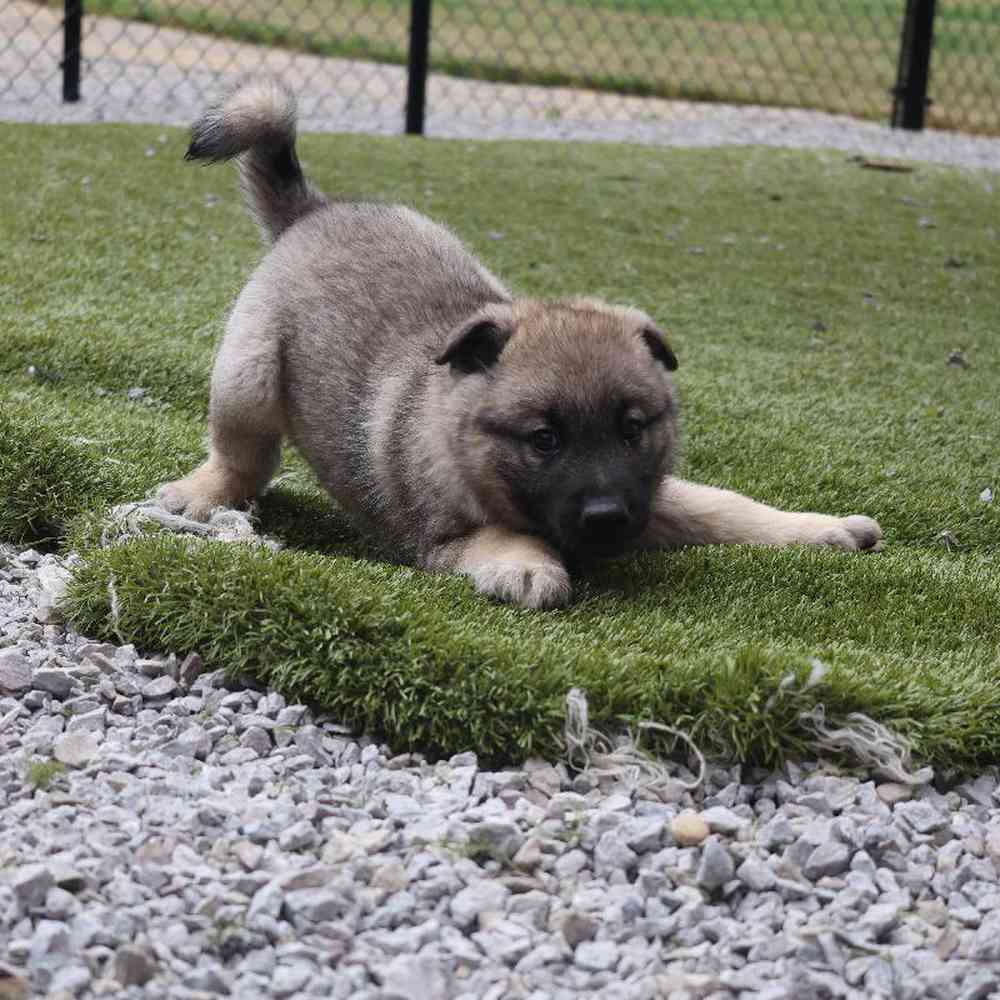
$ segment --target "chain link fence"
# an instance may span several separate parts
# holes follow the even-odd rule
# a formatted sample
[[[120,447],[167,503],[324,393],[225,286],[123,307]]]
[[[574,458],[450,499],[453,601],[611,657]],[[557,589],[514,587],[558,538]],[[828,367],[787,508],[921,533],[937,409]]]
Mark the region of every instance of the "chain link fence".
[[[936,7],[931,0],[511,0],[436,0],[431,11],[427,119],[429,134],[560,134],[561,122],[617,124],[616,138],[641,135],[646,126],[695,114],[700,102],[822,111],[886,123],[892,115],[906,11]],[[279,75],[301,94],[304,121],[334,129],[395,133],[403,130],[411,15],[408,0],[84,0],[79,118],[187,120],[236,78],[260,70]],[[933,25],[926,126],[972,133],[1000,134],[1000,5],[993,0],[938,0]],[[57,117],[63,94],[64,3],[5,0],[0,13],[0,103],[20,102]]]

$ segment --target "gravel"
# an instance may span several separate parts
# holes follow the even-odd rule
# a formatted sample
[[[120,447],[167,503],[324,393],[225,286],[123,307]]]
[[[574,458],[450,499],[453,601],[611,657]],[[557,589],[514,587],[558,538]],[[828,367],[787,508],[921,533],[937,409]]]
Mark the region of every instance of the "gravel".
[[[1000,998],[1000,793],[995,769],[942,793],[932,784],[886,795],[885,784],[817,762],[790,764],[779,773],[714,765],[694,792],[675,787],[665,800],[601,774],[569,772],[562,763],[530,760],[521,769],[495,772],[480,768],[472,751],[436,763],[392,751],[270,691],[227,682],[219,672],[206,672],[199,659],[93,642],[54,622],[68,566],[58,557],[0,547],[0,956],[0,997],[181,999],[319,997],[337,1000],[526,1000],[696,998]]]
[[[300,96],[301,130],[402,134],[406,79],[404,67],[302,54],[87,14],[81,102],[66,105],[60,101],[61,11],[24,0],[6,0],[0,7],[0,35],[16,41],[0,50],[0,121],[117,121],[189,125],[219,93],[246,74],[265,72],[282,77]],[[909,132],[844,116],[798,109],[675,101],[597,93],[584,90],[495,83],[429,75],[426,133],[434,137],[544,139],[640,143],[649,145],[695,147],[754,145],[835,150],[864,157],[896,158],[1000,171],[1000,139],[940,131]],[[144,150],[147,156],[162,155],[155,143]]]

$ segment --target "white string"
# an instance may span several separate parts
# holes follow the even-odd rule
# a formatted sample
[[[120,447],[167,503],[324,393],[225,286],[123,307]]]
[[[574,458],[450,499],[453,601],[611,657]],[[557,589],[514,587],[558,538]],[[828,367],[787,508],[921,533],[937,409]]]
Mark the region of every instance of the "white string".
[[[274,552],[281,548],[281,542],[257,533],[252,523],[252,514],[221,507],[212,512],[208,520],[204,522],[168,512],[155,499],[118,505],[110,511],[108,520],[102,532],[101,543],[103,547],[127,541],[145,534],[145,529],[151,524],[173,533],[188,535],[200,539],[263,545]]]
[[[706,771],[706,763],[703,755],[688,734],[680,730],[654,721],[642,721],[637,724],[638,735],[626,733],[614,743],[605,735],[590,726],[587,698],[582,690],[574,688],[567,693],[564,735],[567,762],[585,773],[618,778],[632,793],[640,789],[656,791],[664,790],[671,785],[693,790],[703,783]],[[648,729],[667,733],[685,741],[699,763],[699,774],[693,782],[685,782],[671,775],[667,765],[639,747],[639,735]]]
[[[814,708],[800,714],[799,719],[813,730],[820,748],[827,751],[849,752],[863,764],[882,776],[899,783],[913,786],[927,784],[933,779],[934,773],[930,766],[912,770],[911,750],[904,738],[862,713],[850,713],[842,726],[834,728],[826,724],[824,705],[818,703]]]

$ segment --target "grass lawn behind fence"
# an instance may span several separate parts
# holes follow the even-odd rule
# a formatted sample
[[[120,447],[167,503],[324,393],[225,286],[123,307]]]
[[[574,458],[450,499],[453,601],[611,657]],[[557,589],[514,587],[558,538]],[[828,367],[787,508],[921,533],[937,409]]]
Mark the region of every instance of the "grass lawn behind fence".
[[[433,70],[485,79],[579,86],[622,93],[821,109],[887,122],[892,103],[904,7],[904,0],[845,0],[834,4],[815,0],[593,0],[439,0],[433,5],[431,57]],[[87,10],[302,51],[400,63],[407,61],[409,0],[351,0],[323,6],[304,0],[240,0],[223,6],[207,0],[88,0]],[[1000,131],[1000,13],[996,5],[976,0],[957,0],[938,5],[928,115],[929,126],[995,133]]]
[[[834,722],[862,710],[906,735],[922,757],[944,767],[1000,760],[1000,502],[983,491],[1000,492],[996,276],[1000,271],[1000,203],[996,176],[925,167],[906,175],[865,170],[842,154],[760,150],[698,150],[305,136],[300,147],[308,170],[327,190],[405,201],[448,222],[517,290],[554,296],[586,292],[644,307],[671,332],[679,356],[685,444],[681,472],[785,507],[875,515],[887,533],[886,551],[866,557],[803,549],[694,549],[615,562],[577,584],[575,603],[566,611],[538,613],[490,604],[459,578],[430,576],[378,560],[332,510],[295,454],[287,454],[284,480],[261,504],[262,529],[288,543],[280,554],[156,535],[104,550],[94,544],[96,522],[110,505],[138,497],[201,460],[210,359],[228,306],[262,250],[239,203],[233,169],[184,166],[182,133],[151,126],[4,126],[0,157],[5,259],[0,284],[0,540],[80,546],[85,558],[73,593],[72,620],[87,632],[156,649],[199,650],[209,663],[248,673],[387,737],[395,747],[446,753],[472,748],[497,761],[557,751],[568,688],[585,688],[598,725],[648,718],[685,728],[709,752],[750,761],[815,750],[803,713],[821,705]],[[829,668],[818,686],[804,687],[816,659]],[[117,622],[110,617],[109,582],[121,605]]]

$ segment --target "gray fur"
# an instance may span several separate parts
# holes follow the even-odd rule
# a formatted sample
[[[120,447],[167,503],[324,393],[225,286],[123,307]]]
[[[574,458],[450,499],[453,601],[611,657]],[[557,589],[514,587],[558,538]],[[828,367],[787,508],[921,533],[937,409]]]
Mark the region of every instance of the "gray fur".
[[[726,491],[686,483],[671,476],[677,431],[676,404],[671,376],[677,361],[660,329],[641,311],[588,299],[549,302],[515,298],[446,228],[403,206],[330,201],[307,184],[294,153],[294,101],[279,84],[260,82],[245,85],[195,125],[190,156],[212,162],[236,156],[250,205],[273,245],[237,299],[213,371],[210,407],[211,450],[208,460],[190,475],[160,489],[165,507],[204,519],[217,507],[241,504],[264,489],[277,467],[284,437],[296,444],[329,494],[362,525],[407,560],[431,570],[465,573],[481,592],[533,608],[565,604],[571,593],[566,563],[640,547],[710,542],[813,543],[852,549],[876,546],[881,531],[871,519],[782,512]]]

